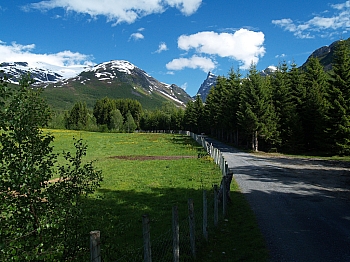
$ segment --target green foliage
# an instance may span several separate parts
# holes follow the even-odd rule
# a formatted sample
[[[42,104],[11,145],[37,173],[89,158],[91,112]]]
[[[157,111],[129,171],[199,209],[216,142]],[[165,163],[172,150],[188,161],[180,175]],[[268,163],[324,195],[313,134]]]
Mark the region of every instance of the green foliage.
[[[80,101],[76,103],[75,104],[71,110],[67,113],[64,120],[65,122],[65,127],[68,129],[76,129],[78,130],[85,129],[88,123],[89,115],[86,105],[87,104]]]
[[[344,40],[338,42],[334,55],[333,70],[330,75],[330,82],[329,101],[330,107],[328,113],[328,127],[327,131],[330,141],[332,151],[339,154],[350,154],[350,48]]]
[[[111,111],[110,116],[110,122],[108,128],[113,131],[119,132],[122,131],[124,118],[123,117],[120,111],[121,110],[115,109]]]
[[[205,117],[204,116],[204,106],[200,96],[198,95],[197,94],[195,101],[190,101],[188,102],[184,116],[184,125],[186,129],[191,131],[194,132],[199,133],[203,132],[204,122]]]
[[[303,128],[305,141],[304,142],[307,148],[312,149],[321,149],[322,144],[321,141],[325,141],[325,132],[326,114],[328,107],[326,98],[328,90],[328,82],[327,75],[323,69],[317,58],[310,58],[309,62],[306,68],[305,75],[305,83],[306,93],[305,100],[303,104],[303,111],[301,117]]]
[[[124,129],[127,133],[131,133],[134,132],[137,126],[132,115],[130,111],[126,114],[126,118],[124,124]]]
[[[128,99],[116,99],[116,100],[106,97],[96,101],[94,108],[93,113],[96,119],[96,123],[101,126],[104,126],[108,128],[108,130],[121,131],[120,121],[123,120],[128,124],[127,130],[134,130],[139,127],[140,120],[142,113],[142,107],[140,103],[136,100]],[[132,119],[132,122],[129,115],[130,112]],[[136,125],[136,127],[133,126]]]
[[[79,204],[81,196],[91,193],[97,188],[101,179],[101,173],[95,170],[91,162],[83,165],[82,158],[86,153],[86,146],[80,140],[75,143],[76,153],[73,157],[69,152],[65,153],[65,157],[68,162],[65,166],[57,167],[57,154],[53,153],[53,136],[42,131],[41,127],[47,126],[50,115],[49,107],[40,96],[41,91],[36,91],[29,88],[31,81],[29,76],[24,76],[18,89],[7,89],[4,81],[0,85],[1,98],[0,145],[0,245],[0,261],[57,261],[76,255],[82,245],[78,243],[79,233],[78,235],[80,214]],[[49,182],[52,178],[60,175],[61,180]],[[77,234],[70,235],[70,231]]]
[[[237,113],[239,125],[252,139],[252,150],[257,151],[258,149],[258,137],[263,136],[266,141],[270,141],[273,145],[278,138],[277,123],[278,118],[277,117],[272,102],[272,95],[268,80],[263,78],[257,71],[255,65],[252,65],[245,81],[243,81],[242,88],[242,92],[240,104]]]

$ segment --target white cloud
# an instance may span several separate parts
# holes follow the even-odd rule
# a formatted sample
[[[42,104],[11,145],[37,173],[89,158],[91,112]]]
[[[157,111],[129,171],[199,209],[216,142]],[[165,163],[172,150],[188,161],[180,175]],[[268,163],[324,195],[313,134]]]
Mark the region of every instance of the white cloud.
[[[130,35],[129,40],[130,41],[132,39],[136,41],[142,39],[144,39],[144,37],[141,33],[137,32],[138,33],[134,33]]]
[[[286,54],[282,54],[280,55],[276,55],[275,58],[282,58],[286,57]]]
[[[256,32],[245,29],[240,29],[233,34],[229,33],[218,33],[210,31],[197,33],[192,35],[183,35],[178,38],[178,47],[183,50],[187,51],[194,49],[197,53],[231,58],[241,62],[243,70],[250,67],[251,63],[257,64],[259,60],[265,53],[265,48],[263,47],[264,39],[264,34],[261,32]]]
[[[159,45],[158,49],[154,52],[156,53],[160,53],[164,51],[167,51],[168,49],[168,48],[165,42],[161,42]]]
[[[0,62],[26,62],[32,67],[36,67],[41,64],[45,64],[47,68],[57,71],[59,69],[63,75],[70,76],[75,76],[77,72],[82,71],[84,67],[94,65],[94,63],[90,60],[94,59],[91,56],[82,54],[77,52],[68,51],[68,50],[52,54],[38,54],[34,53],[35,46],[34,44],[24,45],[18,44],[14,42],[9,45],[4,42],[0,40]]]
[[[185,83],[181,85],[181,88],[186,91],[187,87],[188,87],[188,83],[186,81]]]
[[[272,23],[279,26],[285,30],[293,33],[296,37],[301,38],[314,38],[316,33],[323,37],[334,34],[334,30],[346,30],[350,29],[350,1],[347,1],[341,4],[330,5],[334,10],[333,14],[329,17],[322,16],[316,15],[311,19],[305,22],[296,22],[289,18],[287,18],[276,20],[272,20]],[[328,14],[330,12],[323,12]]]
[[[206,72],[213,70],[216,66],[216,64],[212,59],[204,57],[202,57],[194,55],[190,58],[182,58],[174,59],[170,62],[166,64],[166,68],[169,70],[182,70],[185,68],[197,69],[198,68]]]
[[[163,13],[168,7],[177,8],[184,15],[188,16],[196,12],[202,3],[202,0],[127,0],[105,0],[101,1],[93,0],[48,0],[30,4],[24,7],[25,10],[36,9],[45,11],[57,8],[62,8],[68,11],[72,11],[78,13],[90,15],[92,17],[103,16],[107,17],[107,21],[115,23],[114,25],[124,22],[131,23],[142,17],[152,14],[159,13]]]

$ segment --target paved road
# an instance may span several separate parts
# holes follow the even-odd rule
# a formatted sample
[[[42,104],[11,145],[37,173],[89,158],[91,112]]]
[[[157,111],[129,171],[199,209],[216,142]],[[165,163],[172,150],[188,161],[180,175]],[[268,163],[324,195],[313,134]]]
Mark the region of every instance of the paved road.
[[[284,157],[272,157],[258,156],[238,151],[214,140],[210,140],[214,146],[220,149],[242,191],[246,196],[257,218],[260,227],[270,251],[271,261],[305,261],[309,262],[314,261],[320,262],[325,261],[350,261],[350,165],[345,163],[314,160],[294,159]]]

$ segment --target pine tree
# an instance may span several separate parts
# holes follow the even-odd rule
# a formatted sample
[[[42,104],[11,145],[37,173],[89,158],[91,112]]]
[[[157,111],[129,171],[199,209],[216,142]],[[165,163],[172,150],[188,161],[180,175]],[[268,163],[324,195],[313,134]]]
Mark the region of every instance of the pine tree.
[[[327,102],[326,98],[328,89],[327,75],[324,70],[318,59],[314,57],[311,57],[308,64],[306,68],[305,77],[305,84],[306,92],[305,101],[303,106],[302,119],[303,128],[304,132],[305,144],[308,150],[319,150],[324,147],[325,135],[325,126],[327,107]]]
[[[277,116],[279,120],[278,123],[278,128],[280,135],[281,140],[281,144],[284,150],[295,150],[296,146],[298,143],[298,138],[300,134],[300,121],[297,112],[297,106],[293,100],[291,85],[288,73],[288,65],[284,62],[279,66],[277,71],[272,75],[271,80],[272,89],[273,95],[273,101]]]
[[[256,65],[252,65],[246,78],[243,82],[241,99],[237,115],[239,123],[242,129],[246,131],[247,135],[251,137],[251,147],[253,151],[258,151],[258,137],[264,137],[264,140],[273,144],[278,140],[277,123],[277,117],[273,107],[270,87],[267,79],[263,78],[256,69]]]
[[[330,146],[337,154],[350,154],[350,49],[346,41],[342,40],[338,42],[334,55],[334,60],[332,66],[333,71],[331,74],[330,82],[329,101],[330,107],[328,113],[328,128],[327,132],[330,139]]]

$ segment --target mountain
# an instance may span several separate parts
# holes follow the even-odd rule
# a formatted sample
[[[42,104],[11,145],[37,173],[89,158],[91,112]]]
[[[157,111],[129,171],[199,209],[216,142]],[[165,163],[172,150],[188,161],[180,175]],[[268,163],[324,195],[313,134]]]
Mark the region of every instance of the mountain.
[[[206,79],[204,81],[201,85],[196,95],[197,96],[199,95],[201,98],[203,102],[205,102],[211,88],[216,84],[217,76],[210,72],[209,72]]]
[[[328,46],[324,46],[317,49],[310,55],[306,61],[301,67],[303,69],[305,69],[311,57],[315,57],[319,59],[320,60],[320,64],[323,66],[326,71],[328,71],[332,69],[332,62],[334,57],[334,53],[336,46],[339,41],[335,41]],[[350,49],[350,39],[349,37],[346,41]]]
[[[260,75],[265,76],[271,75],[272,74],[278,70],[277,67],[273,66],[268,66],[268,67],[261,71],[260,74]]]
[[[12,63],[2,63],[1,66],[1,70],[3,70],[6,75],[10,76],[9,80],[12,83],[18,84],[18,82],[22,75],[29,73],[30,73],[32,78],[37,82],[55,82],[60,80],[63,79],[63,76],[49,69],[39,68],[35,67],[33,68],[29,66],[27,62],[16,62]]]
[[[74,69],[66,73],[61,69],[57,72],[44,65],[42,68],[36,67],[34,68],[24,62],[10,63],[2,63],[1,68],[10,78],[12,83],[17,83],[20,76],[28,72],[31,73],[32,78],[36,80],[36,86],[45,88],[43,95],[51,107],[55,109],[69,109],[79,100],[86,102],[88,107],[92,108],[97,100],[107,96],[114,99],[121,98],[129,98],[138,100],[144,108],[149,109],[160,107],[165,102],[171,102],[180,107],[184,107],[191,98],[183,89],[173,84],[172,85],[160,82],[138,67],[127,61],[121,60],[114,60],[103,63],[90,67],[81,68],[80,73],[72,77],[66,77],[74,73]]]

